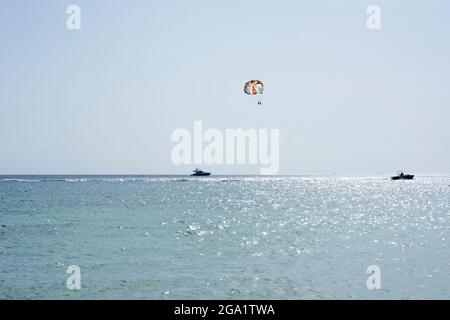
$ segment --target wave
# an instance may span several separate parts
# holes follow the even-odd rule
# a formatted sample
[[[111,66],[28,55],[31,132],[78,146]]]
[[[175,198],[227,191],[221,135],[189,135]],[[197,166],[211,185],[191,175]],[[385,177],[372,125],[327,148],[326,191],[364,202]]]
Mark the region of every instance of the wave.
[[[33,179],[15,179],[11,178],[13,179],[0,179],[0,182],[38,182],[41,180]]]
[[[205,179],[197,179],[191,178],[169,177],[124,177],[118,178],[99,177],[73,178],[75,177],[67,178],[43,178],[37,177],[35,178],[0,178],[0,182],[73,182],[71,183],[80,182],[114,182],[118,183],[125,182],[143,182],[162,181],[160,182],[168,181],[168,182],[172,181],[177,182],[198,181],[207,180]],[[209,178],[208,181],[212,181]]]
[[[119,178],[115,179],[111,178],[60,178],[39,178],[31,179],[11,178],[0,178],[0,182],[97,182],[115,182],[136,181],[140,181],[143,179],[125,179]]]

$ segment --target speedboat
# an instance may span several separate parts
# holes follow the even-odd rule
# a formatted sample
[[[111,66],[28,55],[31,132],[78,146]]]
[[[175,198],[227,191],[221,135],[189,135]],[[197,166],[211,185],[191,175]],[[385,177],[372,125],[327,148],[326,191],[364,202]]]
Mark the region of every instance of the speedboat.
[[[208,176],[212,173],[208,172],[205,172],[197,168],[198,169],[193,170],[194,173],[190,175],[193,176]]]
[[[393,180],[412,180],[414,177],[414,175],[408,174],[404,174],[404,173],[400,171],[397,175],[398,176],[394,176],[390,178]]]

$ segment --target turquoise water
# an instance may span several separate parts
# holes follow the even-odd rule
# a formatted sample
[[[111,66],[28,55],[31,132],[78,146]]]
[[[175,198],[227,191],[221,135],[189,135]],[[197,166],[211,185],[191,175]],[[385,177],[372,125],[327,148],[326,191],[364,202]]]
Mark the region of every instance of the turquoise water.
[[[205,178],[124,176],[43,177],[4,177],[0,178],[0,298],[7,299],[287,299],[431,298],[450,299],[450,176],[419,177],[412,181],[393,181],[380,177],[212,177]],[[67,268],[70,264],[81,267],[81,290],[66,289]],[[368,290],[366,268],[375,264],[381,269],[381,290]]]

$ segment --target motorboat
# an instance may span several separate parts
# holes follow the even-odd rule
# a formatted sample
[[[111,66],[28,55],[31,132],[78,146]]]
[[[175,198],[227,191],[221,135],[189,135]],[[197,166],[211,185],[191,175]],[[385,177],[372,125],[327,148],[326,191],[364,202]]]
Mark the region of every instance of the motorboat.
[[[201,170],[197,168],[194,171],[193,169],[193,174],[190,175],[193,176],[208,176],[212,173],[209,172],[206,172]]]
[[[414,175],[409,174],[405,174],[401,171],[400,170],[396,176],[392,176],[391,179],[394,180],[412,180],[414,177]]]

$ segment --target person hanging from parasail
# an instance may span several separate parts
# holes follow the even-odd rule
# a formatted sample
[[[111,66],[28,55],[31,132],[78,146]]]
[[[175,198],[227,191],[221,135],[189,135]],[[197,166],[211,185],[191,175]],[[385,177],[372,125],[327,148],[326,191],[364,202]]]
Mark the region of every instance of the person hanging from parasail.
[[[246,82],[244,86],[244,92],[248,95],[250,95],[256,97],[258,102],[258,106],[262,104],[261,97],[264,91],[264,85],[261,81],[257,80],[251,80],[247,82]]]

